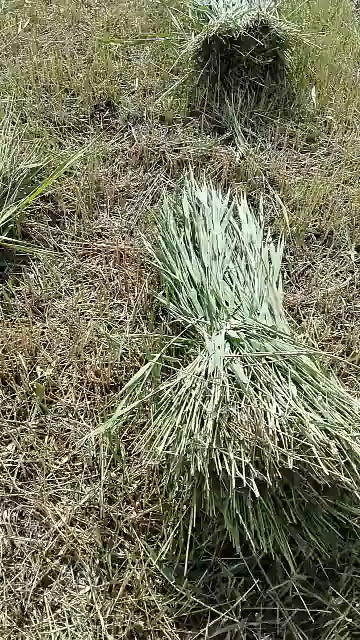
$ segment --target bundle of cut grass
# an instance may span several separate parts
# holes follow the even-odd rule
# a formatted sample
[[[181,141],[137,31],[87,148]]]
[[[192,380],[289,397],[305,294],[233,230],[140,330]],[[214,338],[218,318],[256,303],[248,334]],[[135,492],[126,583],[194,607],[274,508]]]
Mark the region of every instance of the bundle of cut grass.
[[[356,537],[360,479],[360,406],[329,371],[324,370],[290,330],[282,306],[281,264],[283,243],[274,244],[264,230],[260,215],[255,214],[243,196],[239,202],[205,184],[201,186],[191,179],[186,182],[181,198],[165,201],[159,217],[157,248],[148,245],[155,266],[162,278],[164,290],[160,300],[169,313],[176,335],[161,352],[155,355],[125,386],[120,405],[107,426],[138,416],[144,424],[138,451],[145,452],[149,463],[160,466],[165,493],[174,506],[171,510],[177,521],[186,511],[192,523],[204,512],[208,518],[221,516],[233,542],[240,547],[245,537],[254,550],[283,556],[293,565],[293,548],[330,555],[349,534]]]
[[[228,92],[245,90],[255,98],[264,93],[269,94],[274,88],[279,89],[279,84],[283,85],[286,78],[286,62],[285,53],[288,47],[288,28],[280,21],[274,0],[196,0],[193,10],[195,24],[194,29],[197,34],[192,41],[192,54],[200,69],[200,75],[210,95],[219,95],[224,89]]]

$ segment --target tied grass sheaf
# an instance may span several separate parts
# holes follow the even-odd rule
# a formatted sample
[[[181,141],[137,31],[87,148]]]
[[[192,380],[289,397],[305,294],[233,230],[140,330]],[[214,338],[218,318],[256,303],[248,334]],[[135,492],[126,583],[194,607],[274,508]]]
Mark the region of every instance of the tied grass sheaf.
[[[285,103],[287,99],[287,74],[290,43],[299,36],[298,31],[294,25],[279,15],[277,3],[272,0],[195,0],[181,5],[173,15],[175,29],[167,38],[174,43],[179,52],[178,62],[187,70],[180,83],[192,77],[192,107],[208,115],[214,115],[221,120],[221,110],[228,102],[232,103],[235,97],[240,104],[254,107],[261,104],[261,108],[267,110],[266,101]]]
[[[255,213],[243,195],[240,202],[204,183],[200,184],[190,177],[178,199],[166,198],[158,218],[156,247],[146,243],[152,262],[162,279],[163,292],[158,298],[170,315],[170,325],[178,333],[124,387],[120,404],[107,425],[110,429],[120,422],[133,421],[137,411],[143,427],[136,453],[160,468],[165,496],[179,507],[169,518],[190,520],[190,533],[198,517],[221,518],[233,544],[241,551],[242,543],[251,544],[253,551],[283,557],[294,570],[294,558],[300,548],[304,554],[331,555],[347,537],[358,538],[357,514],[359,503],[360,422],[359,403],[343,387],[331,372],[319,365],[312,350],[305,347],[290,328],[283,309],[281,266],[283,242],[274,243],[264,229],[261,212]]]
[[[284,80],[286,51],[288,47],[291,29],[289,24],[279,18],[276,3],[272,0],[232,0],[228,2],[221,0],[196,0],[189,11],[193,22],[190,49],[193,59],[197,61],[200,71],[200,78],[205,79],[209,89],[218,93],[220,89],[242,91],[250,93],[267,90],[273,87],[279,88],[279,83]]]

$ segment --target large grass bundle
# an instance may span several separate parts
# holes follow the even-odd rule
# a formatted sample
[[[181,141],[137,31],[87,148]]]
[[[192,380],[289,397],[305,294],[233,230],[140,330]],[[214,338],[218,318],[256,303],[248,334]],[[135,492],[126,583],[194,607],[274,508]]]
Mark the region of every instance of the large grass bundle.
[[[223,91],[245,91],[255,98],[264,93],[268,94],[283,84],[286,77],[285,53],[288,46],[288,30],[279,19],[275,3],[271,0],[196,0],[193,10],[196,34],[192,43],[192,52],[200,70],[200,77],[209,92],[218,96]]]
[[[257,215],[243,198],[239,202],[205,184],[201,186],[191,179],[187,181],[180,199],[166,200],[159,216],[157,246],[148,248],[164,285],[160,301],[169,312],[173,337],[126,385],[118,408],[108,426],[137,417],[143,428],[140,436],[139,455],[145,455],[149,464],[159,465],[167,498],[174,503],[170,511],[178,523],[186,517],[191,529],[197,517],[221,518],[234,544],[240,548],[244,539],[254,550],[282,556],[292,565],[295,547],[297,552],[331,555],[345,539],[357,537],[360,469],[360,404],[347,392],[330,371],[324,370],[290,330],[282,306],[281,264],[283,241],[274,244],[264,230],[260,211]]]

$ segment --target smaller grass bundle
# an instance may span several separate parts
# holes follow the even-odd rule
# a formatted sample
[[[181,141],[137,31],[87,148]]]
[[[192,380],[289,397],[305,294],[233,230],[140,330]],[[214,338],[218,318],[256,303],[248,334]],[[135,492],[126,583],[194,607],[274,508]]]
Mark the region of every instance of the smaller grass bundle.
[[[265,93],[267,96],[283,87],[286,79],[286,60],[285,53],[288,46],[288,31],[280,21],[274,2],[261,0],[197,0],[194,9],[195,21],[197,32],[192,45],[193,56],[200,68],[200,78],[210,95],[219,97],[224,89],[227,94],[240,91],[246,93],[248,97],[256,100]]]
[[[254,550],[283,556],[292,564],[294,546],[307,554],[310,548],[328,556],[349,535],[356,537],[360,479],[360,406],[331,373],[324,370],[290,330],[282,306],[281,264],[283,243],[274,244],[264,230],[261,214],[255,214],[244,197],[239,202],[205,184],[201,186],[191,179],[187,181],[180,199],[165,201],[159,216],[157,247],[148,246],[155,266],[161,276],[164,290],[160,298],[177,332],[166,347],[146,364],[124,388],[121,402],[109,425],[136,418],[143,427],[137,452],[161,468],[165,493],[174,506],[175,519],[186,511],[194,524],[197,515],[204,513],[211,518],[220,516],[234,544],[240,547],[244,537]]]
[[[26,208],[38,197],[42,194],[83,154],[83,149],[74,154],[50,173],[48,171],[52,161],[48,154],[44,155],[41,145],[36,142],[30,143],[25,140],[24,131],[10,106],[0,120],[0,245],[10,246],[14,248],[28,248],[21,241],[14,237],[14,230]]]
[[[17,219],[18,205],[32,190],[33,181],[47,163],[43,160],[38,161],[41,156],[39,147],[25,148],[23,134],[11,109],[6,112],[0,121],[0,236],[7,236]]]

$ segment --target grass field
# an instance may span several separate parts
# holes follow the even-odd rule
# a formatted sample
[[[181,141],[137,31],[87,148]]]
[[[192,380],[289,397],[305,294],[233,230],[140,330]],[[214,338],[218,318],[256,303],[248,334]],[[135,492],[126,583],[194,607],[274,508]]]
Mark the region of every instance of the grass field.
[[[247,117],[256,124],[256,135],[248,136],[247,151],[239,153],[234,136],[209,124],[186,107],[190,88],[178,82],[184,74],[174,42],[165,38],[138,43],[141,34],[169,33],[174,27],[167,7],[155,0],[84,0],[78,1],[13,0],[0,4],[0,112],[10,112],[24,134],[19,146],[31,146],[49,159],[51,169],[83,148],[83,155],[25,213],[17,228],[18,239],[38,250],[25,253],[0,247],[0,585],[0,640],[70,639],[75,640],[115,639],[242,638],[232,634],[234,610],[220,633],[215,630],[219,614],[203,606],[200,585],[196,596],[160,569],[151,551],[162,532],[162,506],[156,474],[130,455],[137,425],[121,439],[104,439],[90,435],[114,409],[120,389],[153,347],[160,321],[153,309],[151,292],[158,284],[143,255],[141,234],[151,228],[151,217],[164,189],[173,192],[191,163],[195,175],[204,175],[237,194],[245,189],[252,203],[261,197],[275,230],[286,230],[284,287],[287,313],[302,335],[325,351],[344,383],[358,395],[360,355],[359,292],[360,262],[360,28],[350,0],[283,0],[281,14],[298,28],[290,53],[290,75],[297,99],[288,113],[242,113],[245,138]],[[260,628],[251,637],[260,640],[293,637],[266,633]],[[277,193],[284,205],[275,209]]]

